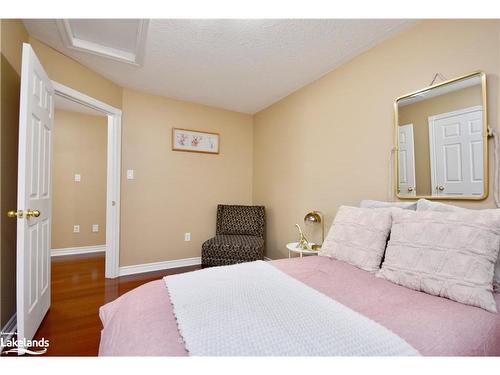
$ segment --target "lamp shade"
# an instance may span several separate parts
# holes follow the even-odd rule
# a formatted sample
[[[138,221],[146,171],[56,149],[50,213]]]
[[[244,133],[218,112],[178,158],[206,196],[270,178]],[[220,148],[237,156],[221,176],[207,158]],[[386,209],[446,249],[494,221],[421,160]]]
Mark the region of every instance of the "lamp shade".
[[[313,211],[308,213],[307,213],[304,218],[304,222],[320,223],[322,222],[322,218],[321,215],[318,211]]]

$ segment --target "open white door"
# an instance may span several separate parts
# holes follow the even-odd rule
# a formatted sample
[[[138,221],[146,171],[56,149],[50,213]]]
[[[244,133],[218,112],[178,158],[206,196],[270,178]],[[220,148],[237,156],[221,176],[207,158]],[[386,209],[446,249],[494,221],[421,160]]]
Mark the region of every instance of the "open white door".
[[[51,170],[53,115],[53,89],[52,84],[34,52],[29,44],[23,44],[20,99],[19,139],[18,190],[17,223],[17,325],[18,339],[32,339],[50,306],[50,270],[51,212]]]
[[[414,139],[413,124],[398,126],[398,172],[399,182],[398,180],[399,195],[412,196],[416,196],[415,164],[414,147]]]

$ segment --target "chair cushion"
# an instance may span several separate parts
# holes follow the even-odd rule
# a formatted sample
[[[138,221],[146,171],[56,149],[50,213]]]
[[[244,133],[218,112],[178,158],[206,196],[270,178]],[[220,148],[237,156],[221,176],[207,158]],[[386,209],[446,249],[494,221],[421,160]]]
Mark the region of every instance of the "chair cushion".
[[[263,253],[264,240],[260,237],[244,235],[218,235],[204,242],[202,246],[202,257],[210,257],[224,259],[235,258],[243,260],[253,260],[262,259]]]
[[[264,218],[263,208],[259,206],[249,206],[225,205],[222,212],[220,226],[219,235],[239,235],[262,236],[262,225]]]

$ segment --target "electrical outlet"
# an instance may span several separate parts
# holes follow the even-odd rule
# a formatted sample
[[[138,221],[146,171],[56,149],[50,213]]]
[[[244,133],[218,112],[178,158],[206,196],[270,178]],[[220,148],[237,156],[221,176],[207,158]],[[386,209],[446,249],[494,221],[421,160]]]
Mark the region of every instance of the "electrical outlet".
[[[73,233],[80,233],[80,225],[74,225],[73,229]]]
[[[99,225],[97,224],[93,224],[92,227],[92,232],[99,232]]]
[[[74,181],[77,182],[81,182],[81,175],[79,174],[75,174],[74,177]]]
[[[183,240],[187,241],[191,241],[191,233],[185,233],[185,239]]]

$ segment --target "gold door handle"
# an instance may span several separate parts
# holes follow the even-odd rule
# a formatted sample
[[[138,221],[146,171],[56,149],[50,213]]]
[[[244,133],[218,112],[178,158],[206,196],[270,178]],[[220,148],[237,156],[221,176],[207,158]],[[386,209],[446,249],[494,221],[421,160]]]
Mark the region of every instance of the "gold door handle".
[[[21,219],[25,217],[26,218],[39,217],[41,214],[39,210],[32,210],[30,209],[25,212],[22,210],[11,210],[7,212],[7,216],[10,218],[17,218]]]
[[[407,188],[408,192],[412,192],[414,190],[413,187],[411,187],[411,186]]]
[[[23,218],[24,214],[22,210],[10,210],[7,212],[7,216],[10,218]]]
[[[438,190],[440,191],[444,191],[445,187],[444,189],[444,186],[440,185],[442,186],[438,186]]]
[[[27,210],[26,214],[26,218],[39,217],[41,213],[40,212],[39,210],[34,210],[28,209],[30,210]]]

